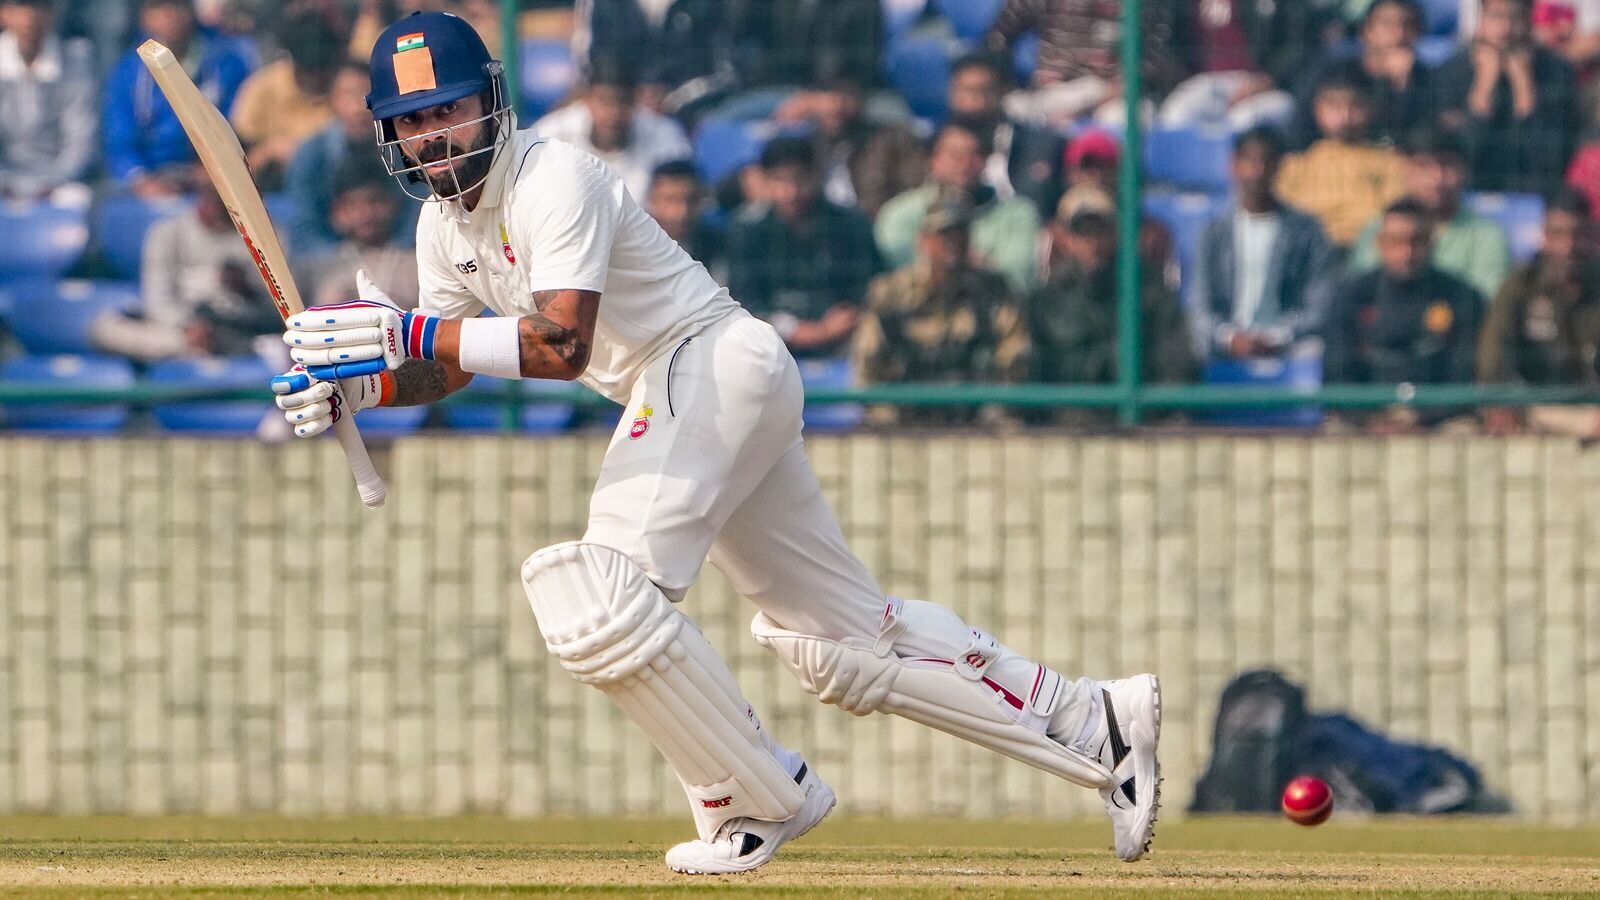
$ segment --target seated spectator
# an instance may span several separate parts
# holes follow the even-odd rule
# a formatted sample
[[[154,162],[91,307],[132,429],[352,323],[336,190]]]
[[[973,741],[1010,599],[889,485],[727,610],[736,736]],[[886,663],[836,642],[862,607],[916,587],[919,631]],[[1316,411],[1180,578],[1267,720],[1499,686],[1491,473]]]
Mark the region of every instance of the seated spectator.
[[[1004,274],[1016,292],[1023,292],[1034,282],[1036,241],[1040,227],[1039,215],[1031,202],[1018,198],[1004,199],[981,180],[991,148],[965,124],[947,122],[935,136],[931,152],[928,182],[889,201],[877,217],[875,231],[879,248],[889,268],[896,269],[909,265],[914,259],[922,218],[941,194],[951,191],[966,192],[977,208],[972,229],[972,246],[976,263]]]
[[[138,196],[170,196],[181,192],[187,183],[195,156],[186,133],[135,50],[128,50],[117,63],[104,86],[102,126],[105,163],[111,175]],[[191,0],[140,0],[140,31],[168,46],[178,58],[186,61],[186,68],[202,92],[226,115],[231,110],[236,93],[249,73],[250,64],[233,43],[196,28]]]
[[[1537,43],[1568,60],[1574,67],[1578,75],[1580,86],[1587,87],[1593,82],[1600,59],[1600,0],[1534,0],[1532,12],[1532,34]],[[1461,34],[1469,39],[1476,32],[1480,0],[1462,0],[1458,24]]]
[[[1415,49],[1423,30],[1424,12],[1416,0],[1376,0],[1365,10],[1359,29],[1359,54],[1349,59],[1337,45],[1305,75],[1284,83],[1299,85],[1296,112],[1290,134],[1290,146],[1298,151],[1310,145],[1319,136],[1314,106],[1318,86],[1339,72],[1359,70],[1372,86],[1373,138],[1384,143],[1398,142],[1408,130],[1435,119],[1433,73],[1419,58]]]
[[[1047,383],[1113,384],[1118,379],[1117,239],[1116,222],[1106,214],[1088,211],[1078,213],[1068,225],[1067,258],[1054,272],[1049,282],[1032,292],[1027,304],[1028,330],[1033,342],[1037,378]],[[1143,378],[1150,383],[1190,383],[1196,370],[1189,328],[1180,300],[1158,271],[1145,267],[1140,293]]]
[[[733,297],[758,316],[771,323],[798,357],[831,356],[845,348],[856,327],[860,307],[871,279],[882,271],[869,220],[859,210],[834,204],[822,196],[819,165],[812,145],[804,139],[780,137],[769,142],[760,157],[766,201],[744,206],[736,216],[728,236],[728,286]]]
[[[710,97],[719,96],[735,85],[733,62],[733,23],[726,0],[580,0],[577,6],[577,31],[573,43],[584,71],[591,74],[598,68],[626,59],[635,62],[640,73],[642,105],[653,111],[676,111]]]
[[[284,188],[292,199],[292,217],[287,224],[286,236],[291,254],[307,258],[330,251],[341,240],[330,220],[335,176],[346,159],[352,156],[372,156],[375,137],[371,115],[364,102],[370,86],[366,63],[346,62],[340,66],[329,93],[329,104],[333,117],[325,128],[301,143],[290,163]],[[408,246],[414,242],[416,220],[421,208],[420,203],[402,203],[402,213],[397,219],[394,239]],[[398,182],[390,178],[390,188],[398,199],[409,199]]]
[[[823,73],[851,76],[861,84],[871,85],[879,79],[883,26],[881,0],[760,0],[754,3],[734,4],[736,20],[733,28],[736,42],[735,65],[743,85],[805,85],[817,83]]]
[[[1040,41],[1031,98],[1016,97],[1032,112],[1042,115],[1057,127],[1089,114],[1110,123],[1123,121],[1120,50],[1121,34],[1121,5],[1094,0],[1005,0],[985,41],[989,50],[1009,58],[1015,41],[1024,34],[1036,33]],[[1143,3],[1143,73],[1148,93],[1162,95],[1178,82],[1182,70],[1169,49],[1177,45],[1169,2]]]
[[[863,384],[909,382],[1014,383],[1026,380],[1030,370],[1029,343],[1021,308],[1001,275],[972,264],[969,243],[974,209],[964,197],[945,197],[922,219],[916,263],[898,271],[880,276],[872,283],[854,343],[856,369]],[[913,410],[874,409],[873,418],[878,421],[959,422],[972,418],[965,410],[925,408]]]
[[[185,180],[199,189],[195,207],[154,223],[145,236],[141,273],[142,319],[113,314],[100,317],[91,329],[91,339],[100,350],[146,361],[193,355],[230,356],[251,353],[257,336],[281,334],[283,325],[265,291],[252,257],[238,235],[220,197],[204,172],[194,165]]]
[[[344,54],[346,37],[334,27],[328,16],[310,7],[283,18],[278,38],[288,56],[266,65],[249,77],[241,86],[229,119],[247,151],[248,160],[258,180],[279,180],[302,142],[323,129],[331,119],[330,92]]]
[[[649,187],[651,175],[660,164],[692,156],[692,149],[682,127],[670,118],[638,107],[635,80],[621,64],[602,63],[596,66],[581,100],[550,113],[534,124],[533,130],[543,136],[569,142],[597,156],[613,168],[636,199],[644,197]]]
[[[1235,189],[1232,207],[1207,224],[1201,236],[1193,278],[1195,335],[1206,356],[1246,359],[1282,354],[1298,341],[1319,333],[1328,283],[1334,274],[1331,246],[1316,219],[1281,202],[1273,187],[1285,148],[1276,130],[1260,127],[1239,136],[1231,163]]]
[[[1600,274],[1597,270],[1590,205],[1581,195],[1567,192],[1546,207],[1544,241],[1539,254],[1512,274],[1491,303],[1478,345],[1477,371],[1479,382],[1537,385],[1597,385],[1594,363],[1600,342]],[[1534,407],[1527,410],[1526,425],[1536,430],[1593,438],[1600,433],[1600,411],[1593,407]],[[1522,417],[1513,409],[1485,410],[1486,425],[1494,433],[1513,433],[1523,426]]]
[[[1055,268],[1068,258],[1069,224],[1079,212],[1092,211],[1115,217],[1117,208],[1116,183],[1121,149],[1116,140],[1104,131],[1089,129],[1081,133],[1068,144],[1065,154],[1065,168],[1069,189],[1057,205],[1055,214],[1044,222],[1039,241],[1038,283],[1047,282]],[[1148,215],[1141,219],[1139,246],[1142,263],[1168,275],[1174,286],[1179,282],[1173,252],[1174,246],[1171,231],[1162,223]]]
[[[1441,66],[1435,77],[1441,123],[1460,134],[1467,151],[1473,190],[1552,193],[1559,185],[1571,157],[1581,119],[1575,71],[1565,59],[1533,43],[1531,36],[1531,3],[1527,0],[1483,0],[1474,40]]]
[[[1372,93],[1371,80],[1360,71],[1341,70],[1331,73],[1318,87],[1315,100],[1315,115],[1320,137],[1306,151],[1288,156],[1283,162],[1277,184],[1278,194],[1285,202],[1317,217],[1333,244],[1345,248],[1357,238],[1362,228],[1403,193],[1403,160],[1393,148],[1379,146],[1371,140]]]
[[[1405,143],[1405,198],[1415,201],[1430,215],[1434,239],[1431,260],[1435,267],[1468,283],[1481,295],[1488,298],[1498,291],[1511,267],[1509,246],[1505,233],[1497,223],[1475,213],[1463,205],[1463,188],[1466,176],[1465,151],[1456,137],[1428,127],[1414,132]],[[1361,233],[1348,264],[1353,271],[1369,270],[1378,266],[1377,235],[1380,224],[1376,219]]]
[[[826,78],[817,89],[797,92],[781,106],[775,116],[781,123],[808,122],[814,126],[813,138],[824,170],[824,194],[836,204],[857,206],[873,217],[889,199],[922,183],[927,171],[927,143],[901,122],[874,122],[867,114],[863,86],[852,74],[839,74]]]
[[[92,47],[83,39],[62,40],[53,33],[52,0],[0,0],[0,119],[0,196],[10,200],[31,201],[47,199],[62,205],[85,207],[90,201],[89,189],[82,183],[94,158],[97,98]]]
[[[722,237],[704,216],[705,192],[698,169],[692,161],[680,160],[662,164],[654,172],[646,195],[645,208],[666,233],[694,258],[714,271],[720,269]]]
[[[396,224],[401,218],[403,200],[395,195],[393,179],[377,157],[364,154],[347,157],[335,175],[330,220],[343,241],[330,251],[303,263],[304,281],[312,303],[323,305],[341,303],[358,297],[357,272],[362,271],[402,309],[414,309],[418,306],[419,284],[415,250],[395,240]]]
[[[974,53],[956,61],[953,67],[948,100],[951,120],[966,125],[991,148],[981,179],[1003,199],[1019,196],[1031,201],[1041,216],[1047,216],[1054,210],[1063,192],[1062,166],[1065,141],[1052,130],[1012,119],[1006,114],[1001,101],[1009,86],[1009,73],[994,56]]]
[[[1174,8],[1174,34],[1191,36],[1180,44],[1190,52],[1183,62],[1191,75],[1179,84],[1161,105],[1160,120],[1168,128],[1224,123],[1237,132],[1262,124],[1285,122],[1294,112],[1294,97],[1277,85],[1291,85],[1303,74],[1304,60],[1316,54],[1326,12],[1314,3],[1259,3],[1252,0],[1172,0]]]
[[[1475,375],[1475,359],[1483,299],[1470,285],[1434,267],[1429,261],[1432,242],[1432,216],[1414,200],[1400,200],[1385,210],[1377,237],[1380,267],[1352,278],[1338,291],[1325,325],[1324,380],[1330,384],[1417,384],[1472,383]],[[1381,432],[1399,431],[1449,417],[1453,413],[1397,408],[1372,417],[1369,424]]]

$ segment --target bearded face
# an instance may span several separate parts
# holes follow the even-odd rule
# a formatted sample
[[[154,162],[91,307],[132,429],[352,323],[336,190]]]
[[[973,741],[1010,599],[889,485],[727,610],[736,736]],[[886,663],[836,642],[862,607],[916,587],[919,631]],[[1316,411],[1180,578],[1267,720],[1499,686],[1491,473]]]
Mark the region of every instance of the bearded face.
[[[500,131],[500,124],[496,118],[486,118],[488,104],[482,94],[397,117],[393,121],[394,133],[407,166],[417,168],[409,174],[413,180],[425,181],[436,196],[442,199],[454,199],[470,191],[485,179],[494,161],[493,148]]]

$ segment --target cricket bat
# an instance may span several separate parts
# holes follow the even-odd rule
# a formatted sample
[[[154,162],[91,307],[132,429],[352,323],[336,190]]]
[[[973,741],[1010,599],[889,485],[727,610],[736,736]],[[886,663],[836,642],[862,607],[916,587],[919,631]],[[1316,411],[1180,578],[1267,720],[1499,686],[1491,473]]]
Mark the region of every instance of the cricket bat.
[[[199,91],[170,50],[155,40],[146,40],[137,51],[177,115],[248,250],[281,316],[286,319],[304,308],[283,251],[257,187],[247,167],[244,151],[234,131],[213,104]],[[332,428],[352,470],[362,502],[372,509],[383,505],[387,489],[374,467],[351,415],[342,415]]]

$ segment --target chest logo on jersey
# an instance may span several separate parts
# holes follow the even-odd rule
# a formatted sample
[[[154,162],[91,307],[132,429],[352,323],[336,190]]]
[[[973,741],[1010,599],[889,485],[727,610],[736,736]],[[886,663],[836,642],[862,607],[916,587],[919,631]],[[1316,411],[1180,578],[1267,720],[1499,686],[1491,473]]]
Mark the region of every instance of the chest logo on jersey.
[[[476,260],[472,259],[464,262],[454,264],[457,269],[463,274],[472,274],[478,272],[478,266]]]
[[[629,435],[630,440],[637,440],[643,437],[648,432],[650,424],[650,418],[653,414],[653,407],[644,404],[640,409],[630,428]]]
[[[505,257],[510,264],[516,265],[516,258],[513,249],[509,242],[509,236],[505,226],[502,222],[499,226],[499,232]]]

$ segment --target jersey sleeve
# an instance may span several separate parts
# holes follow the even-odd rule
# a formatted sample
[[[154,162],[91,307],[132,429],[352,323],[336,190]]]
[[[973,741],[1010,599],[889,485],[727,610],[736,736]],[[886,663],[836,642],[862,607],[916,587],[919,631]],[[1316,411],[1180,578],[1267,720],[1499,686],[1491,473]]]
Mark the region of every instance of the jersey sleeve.
[[[434,311],[445,318],[462,319],[476,317],[487,308],[466,287],[457,276],[452,266],[445,257],[438,237],[432,234],[429,224],[430,217],[425,212],[418,224],[416,255],[418,270],[419,308]]]
[[[516,253],[526,258],[530,292],[576,290],[604,293],[613,244],[622,218],[625,190],[620,177],[603,163],[566,144],[551,143],[532,171],[517,176],[524,179],[511,199],[509,226]]]

